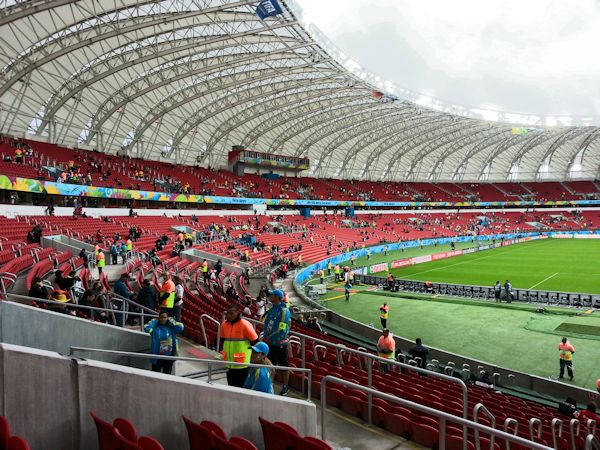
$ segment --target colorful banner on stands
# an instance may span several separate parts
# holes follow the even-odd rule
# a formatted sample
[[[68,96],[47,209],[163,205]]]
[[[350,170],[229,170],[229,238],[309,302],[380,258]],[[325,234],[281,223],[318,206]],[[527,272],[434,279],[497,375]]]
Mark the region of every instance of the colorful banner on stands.
[[[360,207],[419,208],[423,207],[430,208],[493,207],[527,207],[550,206],[600,206],[600,200],[552,201],[539,202],[531,201],[503,202],[380,202],[323,200],[246,198],[210,196],[135,190],[79,185],[37,180],[10,176],[0,175],[0,189],[43,194],[100,198],[168,202],[201,203],[232,205],[257,205],[299,207]]]

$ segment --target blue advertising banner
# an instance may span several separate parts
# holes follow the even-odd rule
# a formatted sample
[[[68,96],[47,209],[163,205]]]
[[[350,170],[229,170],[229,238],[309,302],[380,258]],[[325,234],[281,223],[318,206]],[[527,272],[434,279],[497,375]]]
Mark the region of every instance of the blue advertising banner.
[[[256,13],[261,20],[263,20],[268,17],[279,15],[283,12],[277,0],[262,0],[259,4],[256,9]]]

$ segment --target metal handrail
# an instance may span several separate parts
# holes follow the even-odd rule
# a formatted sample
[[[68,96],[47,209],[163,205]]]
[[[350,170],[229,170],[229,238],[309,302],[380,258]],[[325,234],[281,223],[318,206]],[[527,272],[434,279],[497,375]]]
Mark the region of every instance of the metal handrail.
[[[477,403],[473,409],[473,421],[478,423],[479,417],[479,413],[481,412],[490,420],[492,428],[496,429],[496,419],[494,415],[481,403]],[[476,450],[480,450],[480,446],[479,429],[474,430]],[[493,449],[494,447],[495,436],[491,434],[490,439],[490,449]]]
[[[151,310],[130,300],[124,299],[124,300],[129,302],[136,306],[143,308],[139,313],[132,312],[112,309],[113,308],[103,308],[95,307],[73,303],[68,303],[58,302],[48,299],[42,299],[11,293],[7,293],[6,296],[7,301],[11,301],[8,297],[13,297],[17,300],[11,300],[22,305],[24,302],[18,300],[34,301],[38,303],[42,303],[64,305],[70,308],[81,309],[92,311],[96,311],[105,312],[109,314],[128,314],[141,317],[140,326],[142,331],[144,328],[144,317],[158,317],[158,313]],[[149,313],[144,313],[144,309],[146,309],[153,312]],[[123,321],[123,326],[124,328],[125,321]]]
[[[510,425],[514,425],[514,429],[512,433],[516,436],[518,433],[519,423],[516,419],[508,417],[507,417],[504,422],[504,430],[506,433],[510,433],[509,432]],[[510,450],[510,443],[507,441],[505,441],[505,446],[506,450]]]
[[[585,450],[595,450],[600,449],[600,442],[596,438],[594,434],[588,434],[585,440]]]
[[[145,359],[157,359],[175,361],[184,361],[200,363],[206,363],[208,366],[208,382],[212,384],[212,365],[223,366],[235,366],[257,368],[266,368],[283,371],[306,373],[308,374],[307,400],[311,402],[312,394],[312,369],[250,363],[240,363],[215,359],[210,359],[196,358],[177,356],[171,356],[113,350],[71,346],[69,356],[73,356],[74,352],[90,352],[111,354],[123,356],[134,357]]]
[[[575,449],[576,447],[577,449],[576,442],[576,438],[580,433],[580,429],[581,425],[579,420],[574,418],[572,419],[571,419],[569,423],[569,427],[571,443],[571,448]]]
[[[382,362],[410,370],[457,384],[461,387],[463,400],[463,416],[466,420],[468,416],[468,392],[467,387],[463,380],[455,377],[430,371],[430,370],[389,359],[380,357],[367,352],[360,351],[336,344],[297,332],[290,331],[290,336],[296,336],[300,338],[302,351],[302,367],[305,367],[305,340],[310,340],[326,347],[332,347],[337,350],[342,348],[347,352],[367,358],[376,361]],[[370,389],[372,386],[372,363],[367,364],[368,386]],[[368,423],[372,424],[372,399],[369,395],[368,404]],[[262,322],[252,319],[245,319],[257,325],[263,325]]]
[[[330,375],[326,375],[321,381],[321,439],[326,440],[326,409],[327,403],[326,399],[327,393],[326,388],[328,382],[332,382],[376,396],[393,403],[397,403],[405,407],[416,410],[422,413],[435,416],[439,418],[439,441],[438,450],[445,450],[445,432],[446,422],[451,422],[459,424],[464,428],[472,428],[477,431],[504,439],[506,441],[522,445],[535,450],[553,450],[552,448],[541,444],[529,441],[521,437],[514,435],[453,415],[388,394]]]
[[[541,439],[542,433],[542,422],[539,418],[532,417],[529,421],[529,433],[531,441],[533,441],[537,436],[537,439]]]
[[[562,438],[563,430],[563,422],[562,420],[557,418],[553,418],[551,422],[552,435],[554,448],[558,448],[558,438]]]
[[[204,323],[204,319],[207,319],[217,324],[217,338],[216,347],[218,352],[220,348],[220,332],[221,322],[220,322],[209,315],[205,313],[200,316],[200,325],[202,333],[204,338],[205,344],[206,347],[209,348],[209,344]]]

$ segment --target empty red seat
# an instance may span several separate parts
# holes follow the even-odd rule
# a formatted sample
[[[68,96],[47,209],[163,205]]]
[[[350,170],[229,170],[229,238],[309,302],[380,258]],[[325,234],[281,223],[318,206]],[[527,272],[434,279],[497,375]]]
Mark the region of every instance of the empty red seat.
[[[99,448],[101,450],[120,450],[120,448],[117,436],[115,433],[115,429],[113,425],[101,419],[96,415],[94,411],[91,411],[90,414],[93,419],[97,429]]]
[[[28,444],[22,437],[16,436],[11,436],[8,441],[7,450],[30,450],[30,448]]]
[[[414,442],[424,446],[428,448],[434,448],[437,446],[439,439],[439,435],[438,430],[432,427],[427,425],[413,424],[411,434],[411,438]]]

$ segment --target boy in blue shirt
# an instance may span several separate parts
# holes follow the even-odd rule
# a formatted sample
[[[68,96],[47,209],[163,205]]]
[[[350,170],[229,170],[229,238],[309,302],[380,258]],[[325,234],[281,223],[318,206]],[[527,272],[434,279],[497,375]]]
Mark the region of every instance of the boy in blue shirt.
[[[268,367],[272,365],[267,357],[269,350],[269,346],[263,342],[259,342],[255,346],[251,347],[253,351],[251,358],[251,363],[256,364],[264,364],[265,367],[258,368],[252,367],[249,369],[248,376],[244,384],[244,388],[272,394],[274,394],[271,376],[272,369]]]

